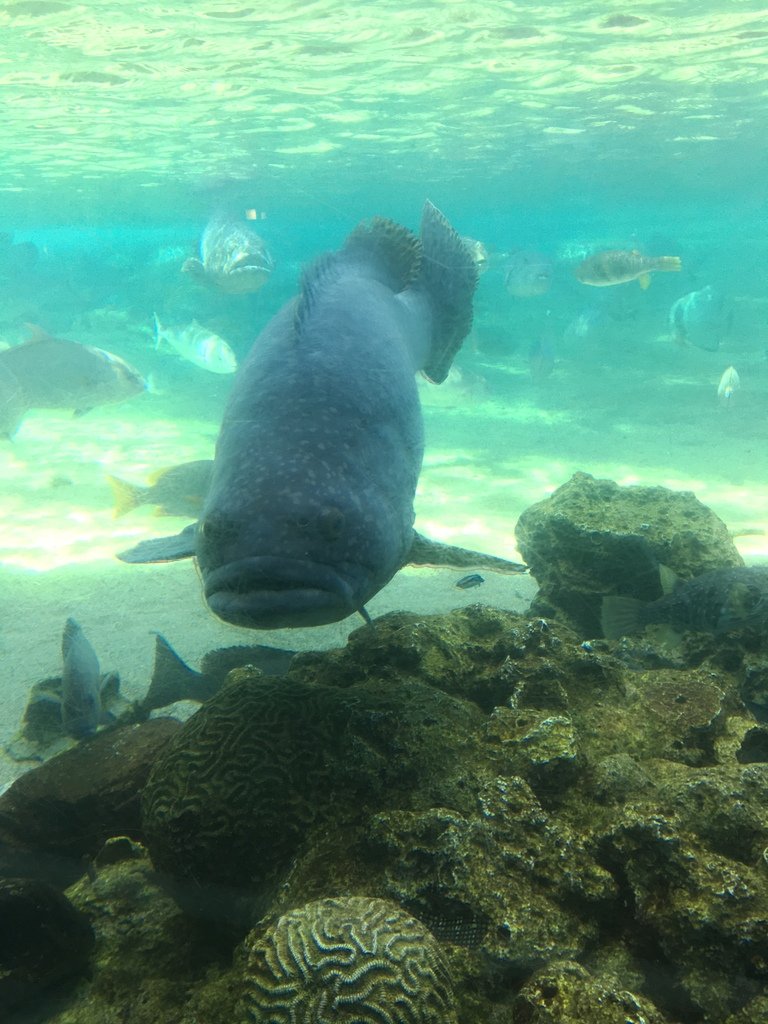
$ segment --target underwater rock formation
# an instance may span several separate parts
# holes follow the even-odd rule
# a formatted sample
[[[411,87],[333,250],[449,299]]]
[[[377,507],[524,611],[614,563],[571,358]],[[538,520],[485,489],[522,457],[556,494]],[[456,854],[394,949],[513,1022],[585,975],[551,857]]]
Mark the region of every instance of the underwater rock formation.
[[[658,565],[665,565],[684,580],[710,570],[744,564],[723,522],[690,492],[676,492],[663,487],[623,486],[579,472],[550,496],[524,510],[515,528],[518,547],[541,589],[531,609],[544,614],[556,614],[586,638],[601,636],[600,605],[603,595],[616,594],[651,601],[663,596]]]
[[[284,915],[263,935],[255,932],[245,940],[243,1020],[257,1024],[264,1021],[321,1024],[351,1019],[396,1024],[457,1024],[449,971],[439,943],[425,926],[391,902],[361,897],[316,900]]]
[[[181,726],[169,717],[107,730],[62,753],[17,779],[0,798],[0,874],[43,878],[57,884],[70,884],[83,872],[83,857],[92,858],[106,839],[113,834],[137,834],[140,827],[139,796],[152,764],[170,738]]]
[[[86,915],[75,908],[65,896],[46,883],[27,879],[1,879],[0,886],[0,1015],[3,1020],[10,1010],[24,1003],[44,1000],[50,987],[84,971],[94,945],[94,933]]]
[[[296,655],[282,679],[239,668],[158,754],[143,796],[143,827],[157,876],[142,857],[115,864],[104,855],[67,896],[98,925],[93,978],[51,1022],[82,1024],[92,1004],[109,1021],[112,1006],[136,1005],[136,1024],[172,1020],[227,1024],[243,1018],[261,1022],[260,986],[247,971],[279,946],[276,921],[306,920],[307,905],[383,900],[430,932],[443,951],[460,1024],[763,1024],[768,976],[768,730],[744,703],[746,680],[763,669],[758,641],[689,634],[673,658],[663,657],[648,642],[585,641],[562,623],[474,605],[444,616],[387,615],[353,633],[345,650]]]

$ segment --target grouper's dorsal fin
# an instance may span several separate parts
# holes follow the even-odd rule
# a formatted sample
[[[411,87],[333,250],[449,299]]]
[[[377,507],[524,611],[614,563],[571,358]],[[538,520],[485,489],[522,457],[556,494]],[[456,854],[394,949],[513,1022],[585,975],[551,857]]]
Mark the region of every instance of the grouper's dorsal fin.
[[[421,238],[423,250],[422,280],[430,297],[435,318],[430,350],[422,372],[435,384],[445,380],[454,357],[471,328],[473,315],[472,303],[478,277],[477,264],[468,247],[441,212],[428,199],[424,206],[421,225]]]
[[[362,222],[349,234],[342,251],[344,256],[364,260],[370,267],[376,278],[396,293],[403,291],[418,279],[422,262],[422,247],[420,239],[408,229],[386,218],[376,217]]]
[[[294,324],[296,336],[301,339],[303,326],[311,316],[318,296],[328,285],[338,278],[341,267],[340,254],[335,252],[329,252],[321,255],[312,263],[303,269],[300,282],[300,292],[294,315]]]
[[[318,296],[345,271],[356,266],[366,276],[379,281],[396,293],[403,291],[419,279],[422,260],[422,242],[408,229],[388,219],[376,217],[369,221],[362,222],[350,233],[341,251],[324,254],[304,270],[301,277],[300,294],[296,308],[294,321],[297,338],[301,337],[303,327],[312,313]]]

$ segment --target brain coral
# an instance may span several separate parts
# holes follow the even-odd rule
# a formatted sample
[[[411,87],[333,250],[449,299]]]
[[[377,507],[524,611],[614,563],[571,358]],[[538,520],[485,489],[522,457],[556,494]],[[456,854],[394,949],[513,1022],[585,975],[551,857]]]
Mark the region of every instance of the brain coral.
[[[392,902],[364,897],[345,897],[313,901],[284,915],[265,934],[252,932],[245,941],[245,988],[243,1019],[256,1024],[437,1024],[455,1024],[456,1018],[450,976],[439,945],[427,928]]]

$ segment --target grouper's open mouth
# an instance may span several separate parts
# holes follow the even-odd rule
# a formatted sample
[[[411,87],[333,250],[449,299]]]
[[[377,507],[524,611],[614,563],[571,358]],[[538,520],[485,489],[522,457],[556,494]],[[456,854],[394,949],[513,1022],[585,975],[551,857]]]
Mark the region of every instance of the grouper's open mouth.
[[[204,594],[209,607],[219,618],[229,623],[255,629],[265,629],[321,625],[341,620],[358,610],[351,586],[330,567],[315,563],[267,556],[243,559],[203,573]]]

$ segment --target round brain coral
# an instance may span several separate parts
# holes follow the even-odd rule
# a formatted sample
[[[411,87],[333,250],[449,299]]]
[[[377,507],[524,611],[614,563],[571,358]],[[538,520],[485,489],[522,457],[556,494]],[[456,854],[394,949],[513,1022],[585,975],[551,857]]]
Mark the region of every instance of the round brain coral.
[[[396,905],[380,899],[349,897],[314,901],[285,914],[264,934],[251,933],[245,941],[245,992],[242,1019],[255,1024],[430,1024],[455,1024],[456,1018],[450,975],[439,944],[427,928]]]

